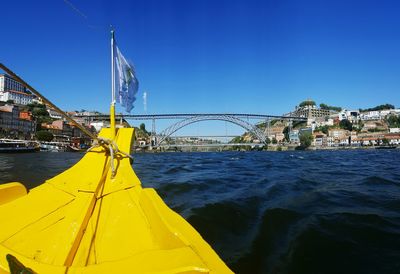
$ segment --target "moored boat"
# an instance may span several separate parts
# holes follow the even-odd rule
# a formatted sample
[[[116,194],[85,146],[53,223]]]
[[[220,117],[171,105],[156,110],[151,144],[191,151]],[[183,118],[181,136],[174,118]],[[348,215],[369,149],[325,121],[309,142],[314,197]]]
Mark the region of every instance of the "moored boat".
[[[85,151],[85,149],[81,149],[77,147],[69,145],[68,144],[67,149],[66,151],[71,152],[81,152]]]
[[[37,142],[33,141],[18,140],[6,139],[0,139],[0,153],[20,153],[31,152],[35,152],[40,150],[39,144]]]
[[[376,146],[375,149],[395,149],[398,147],[394,145],[388,145],[386,146]]]
[[[41,151],[56,152],[64,152],[68,150],[68,148],[69,144],[64,142],[40,142],[40,149]]]

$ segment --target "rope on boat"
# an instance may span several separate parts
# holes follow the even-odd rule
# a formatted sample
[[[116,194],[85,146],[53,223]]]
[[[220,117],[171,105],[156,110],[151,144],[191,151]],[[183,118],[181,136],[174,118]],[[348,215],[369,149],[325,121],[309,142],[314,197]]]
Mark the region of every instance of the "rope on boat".
[[[110,162],[112,174],[111,173],[111,178],[113,178],[116,174],[116,170],[114,164],[114,159],[115,155],[119,153],[133,160],[133,157],[129,154],[120,150],[119,149],[116,143],[112,140],[105,138],[98,137],[95,141],[93,145],[86,151],[88,152],[97,147],[102,147],[109,150],[110,154]]]

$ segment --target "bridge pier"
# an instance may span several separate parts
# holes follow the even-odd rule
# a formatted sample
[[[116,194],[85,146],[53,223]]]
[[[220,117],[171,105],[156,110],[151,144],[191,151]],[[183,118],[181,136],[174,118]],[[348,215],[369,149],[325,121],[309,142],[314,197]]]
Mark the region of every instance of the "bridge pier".
[[[156,134],[156,129],[155,118],[153,118],[152,121],[152,132],[151,132],[154,137]]]
[[[150,138],[150,148],[151,150],[156,147],[157,147],[158,144],[157,143],[156,126],[155,122],[155,118],[153,118],[152,121],[152,128]]]
[[[266,138],[271,139],[270,136],[271,134],[270,129],[270,125],[271,121],[270,118],[267,118],[266,121]]]
[[[150,141],[150,149],[152,149],[158,146],[157,140],[157,136],[151,136]]]

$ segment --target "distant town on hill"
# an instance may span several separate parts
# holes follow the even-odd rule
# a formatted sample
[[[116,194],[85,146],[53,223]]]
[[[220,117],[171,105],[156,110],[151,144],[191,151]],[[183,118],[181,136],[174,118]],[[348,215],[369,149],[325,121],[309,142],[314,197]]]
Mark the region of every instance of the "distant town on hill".
[[[400,144],[400,109],[396,109],[394,105],[390,104],[382,104],[371,108],[363,109],[348,109],[338,106],[330,106],[324,103],[317,105],[315,101],[311,100],[305,100],[295,107],[293,111],[285,114],[287,116],[308,118],[306,122],[293,122],[285,120],[272,120],[266,123],[259,124],[258,127],[263,130],[267,138],[267,143],[271,144],[278,148],[281,146],[292,145],[302,148],[310,147],[315,148],[334,148],[357,147],[386,146],[396,146]],[[251,133],[246,133],[242,136],[237,137],[231,142],[255,142],[254,137]]]

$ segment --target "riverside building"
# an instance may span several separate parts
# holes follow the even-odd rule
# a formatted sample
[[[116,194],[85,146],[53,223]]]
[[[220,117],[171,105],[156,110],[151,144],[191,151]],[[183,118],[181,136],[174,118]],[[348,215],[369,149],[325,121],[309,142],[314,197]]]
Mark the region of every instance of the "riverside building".
[[[13,138],[17,137],[23,139],[31,139],[35,132],[36,127],[36,123],[34,122],[30,113],[25,111],[21,111],[17,106],[8,105],[0,106],[0,136],[8,138]]]
[[[287,115],[290,116],[301,117],[310,118],[308,119],[312,118],[327,117],[337,112],[328,109],[324,109],[318,108],[314,105],[305,105],[307,106],[300,107],[296,107],[296,109],[292,112]]]
[[[319,108],[314,105],[306,105],[300,107],[296,106],[295,110],[291,112],[284,115],[284,116],[288,116],[299,117],[307,118],[307,126],[311,126],[314,123],[322,123],[326,119],[332,115],[338,113],[335,111],[327,109]]]
[[[33,95],[29,93],[23,85],[6,74],[0,74],[0,101],[6,102],[8,101],[12,101],[16,104],[23,105],[31,104],[34,97]]]

